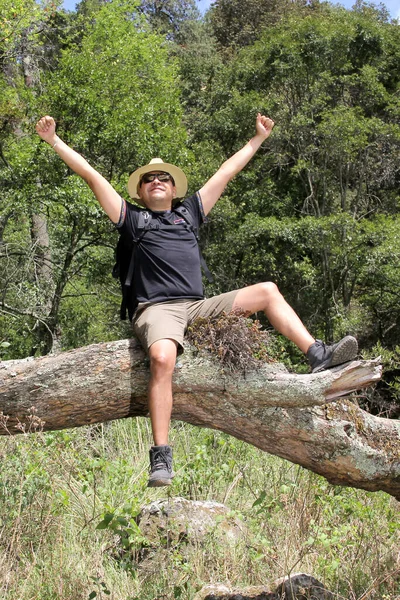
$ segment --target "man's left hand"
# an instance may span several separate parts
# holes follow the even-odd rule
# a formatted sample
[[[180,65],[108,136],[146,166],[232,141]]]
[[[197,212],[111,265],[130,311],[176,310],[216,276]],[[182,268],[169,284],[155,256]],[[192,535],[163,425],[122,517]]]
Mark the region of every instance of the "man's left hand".
[[[256,121],[256,130],[257,134],[263,136],[264,139],[268,138],[274,126],[274,121],[268,117],[258,113]]]

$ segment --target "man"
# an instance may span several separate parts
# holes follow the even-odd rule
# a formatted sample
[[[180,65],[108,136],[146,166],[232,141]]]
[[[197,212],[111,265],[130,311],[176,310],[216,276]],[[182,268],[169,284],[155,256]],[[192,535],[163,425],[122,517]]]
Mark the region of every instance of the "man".
[[[150,357],[149,407],[154,443],[150,451],[149,487],[169,485],[172,479],[172,450],[168,444],[168,436],[172,407],[172,377],[178,352],[182,347],[184,333],[189,323],[198,316],[210,316],[239,309],[250,315],[262,310],[274,328],[291,340],[306,354],[314,373],[353,360],[358,351],[356,338],[347,336],[335,344],[329,346],[311,336],[297,315],[285,300],[274,283],[264,282],[204,300],[201,278],[199,249],[193,233],[173,207],[176,200],[185,197],[187,189],[186,177],[182,169],[154,158],[149,164],[136,170],[130,177],[128,187],[130,195],[149,211],[158,226],[146,232],[136,249],[133,279],[138,306],[132,320],[134,330]],[[53,118],[47,116],[40,119],[36,127],[38,135],[50,144],[64,162],[88,183],[102,207],[121,234],[131,238],[137,232],[140,209],[124,201],[108,182],[88,164],[86,160],[57,137]],[[185,199],[182,205],[189,211],[192,221],[200,225],[220,197],[229,181],[247,164],[272,131],[274,124],[268,117],[258,114],[256,120],[256,134],[244,147],[227,160],[196,194]]]

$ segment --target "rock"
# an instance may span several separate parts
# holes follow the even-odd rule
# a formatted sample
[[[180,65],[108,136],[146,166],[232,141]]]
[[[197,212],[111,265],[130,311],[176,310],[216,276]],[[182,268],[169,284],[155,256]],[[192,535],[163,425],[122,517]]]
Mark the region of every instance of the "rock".
[[[203,587],[196,595],[193,600],[205,600],[206,597],[209,600],[214,600],[223,598],[227,597],[226,595],[230,593],[229,588],[222,584],[210,584]]]
[[[278,598],[283,597],[287,600],[333,600],[337,597],[328,590],[325,587],[322,583],[312,576],[302,573],[297,573],[278,581],[273,585],[277,585],[276,593],[278,593]]]
[[[254,586],[246,588],[242,590],[230,590],[222,584],[208,585],[202,588],[195,597],[194,600],[333,600],[336,596],[324,587],[323,584],[313,577],[303,573],[298,573],[281,579],[272,584],[270,588],[277,588],[273,591],[269,590],[263,586]]]
[[[217,584],[215,585],[208,585],[202,588],[195,597],[194,600],[281,600],[281,596],[269,591],[263,586],[254,586],[246,588],[241,591],[235,590],[230,590],[221,584]]]
[[[233,517],[230,513],[230,509],[220,503],[208,501],[193,501],[178,497],[158,500],[143,508],[137,519],[141,531],[151,547],[168,547],[183,542],[191,544],[202,542],[209,533],[216,535],[220,543],[235,543],[247,533],[244,525],[237,517]]]

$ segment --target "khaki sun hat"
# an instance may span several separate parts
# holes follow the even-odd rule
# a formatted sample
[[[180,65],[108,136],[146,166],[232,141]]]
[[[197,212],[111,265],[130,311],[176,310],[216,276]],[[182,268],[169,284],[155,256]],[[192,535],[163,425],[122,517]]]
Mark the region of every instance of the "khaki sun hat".
[[[130,197],[137,199],[139,198],[138,191],[138,186],[142,175],[154,171],[163,171],[169,173],[174,179],[176,190],[176,197],[173,202],[175,202],[180,198],[184,197],[187,191],[187,180],[186,176],[182,170],[174,165],[164,162],[159,158],[153,158],[148,164],[136,170],[130,175],[127,186]]]

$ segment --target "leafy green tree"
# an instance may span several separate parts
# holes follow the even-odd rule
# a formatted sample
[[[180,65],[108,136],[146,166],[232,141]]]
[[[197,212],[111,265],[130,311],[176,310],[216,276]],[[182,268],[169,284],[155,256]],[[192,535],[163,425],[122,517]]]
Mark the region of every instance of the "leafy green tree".
[[[170,59],[159,35],[148,32],[134,2],[113,3],[101,7],[82,33],[64,46],[56,69],[40,73],[41,97],[33,96],[29,109],[29,120],[24,126],[24,136],[17,146],[14,138],[9,138],[6,154],[9,169],[4,168],[2,174],[4,181],[9,177],[10,194],[7,204],[15,207],[16,187],[11,175],[17,172],[20,183],[18,193],[18,225],[5,217],[3,236],[5,255],[16,245],[19,249],[19,258],[4,263],[3,306],[17,321],[27,323],[26,337],[31,341],[31,352],[41,353],[50,351],[58,337],[62,347],[70,343],[78,345],[95,338],[120,335],[118,324],[119,290],[110,277],[116,235],[87,186],[69,171],[53,152],[33,133],[35,120],[44,113],[51,113],[58,120],[58,132],[108,178],[125,197],[128,173],[154,156],[185,162],[185,133],[182,127],[176,64]],[[46,215],[48,230],[47,248],[32,244],[30,214]],[[81,312],[85,314],[92,308],[90,319],[98,326],[85,326],[81,318],[75,326],[69,319]],[[61,325],[67,323],[69,333],[63,341]],[[46,268],[52,274],[47,279],[37,275]],[[12,337],[4,321],[4,338]],[[33,251],[34,270],[28,266]],[[94,269],[93,260],[102,263]]]
[[[276,23],[294,12],[299,15],[319,8],[319,0],[248,0],[244,2],[237,0],[217,0],[212,4],[207,16],[214,35],[220,47],[224,49],[233,49],[252,45],[266,29],[273,28]]]
[[[146,20],[155,31],[178,43],[183,43],[185,38],[185,23],[199,20],[200,14],[198,9],[194,0],[141,0],[139,8],[139,11],[145,16]]]
[[[370,327],[372,303],[361,291],[364,270],[370,254],[370,247],[360,251],[368,240],[357,225],[372,222],[378,232],[383,225],[374,215],[398,213],[399,106],[396,91],[400,75],[392,70],[399,57],[399,30],[382,12],[369,7],[349,11],[325,6],[301,17],[297,15],[263,30],[259,41],[237,53],[225,67],[217,71],[208,91],[211,100],[205,105],[206,116],[194,123],[193,139],[202,149],[207,135],[215,157],[232,153],[248,134],[256,111],[263,110],[278,123],[264,151],[259,152],[249,167],[236,178],[227,191],[225,204],[215,209],[208,233],[208,259],[219,272],[219,287],[246,284],[268,278],[275,280],[313,329],[331,339],[345,328],[359,333],[365,325],[365,339],[394,343],[393,338],[381,337],[386,325]],[[277,218],[291,220],[290,234],[283,234]],[[397,259],[393,252],[386,256],[395,272]],[[312,239],[312,243],[305,237],[292,234],[302,227]],[[275,219],[273,232],[264,229],[267,219]],[[305,216],[316,218],[313,228],[306,226]],[[385,310],[389,326],[397,320]],[[327,236],[331,227],[335,233],[328,243]],[[396,244],[394,236],[386,247]],[[272,233],[275,242],[267,241]]]

